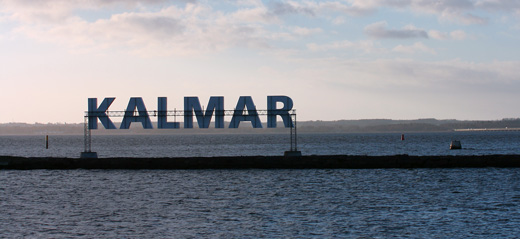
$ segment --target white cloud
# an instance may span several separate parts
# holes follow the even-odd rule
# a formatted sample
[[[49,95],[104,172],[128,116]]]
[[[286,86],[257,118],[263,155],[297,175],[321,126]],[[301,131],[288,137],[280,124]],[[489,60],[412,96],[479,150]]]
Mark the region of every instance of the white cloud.
[[[262,7],[265,5],[262,2],[262,0],[236,0],[236,4],[239,6],[249,6],[258,7]],[[192,1],[195,2],[195,1],[196,0]]]
[[[371,1],[355,1],[351,2],[351,5],[344,4],[343,2],[339,1],[319,2],[311,4],[312,7],[323,13],[332,12],[339,12],[353,16],[366,15],[374,12],[376,8],[375,8],[370,4],[366,4]]]
[[[291,1],[287,2],[276,2],[272,3],[270,7],[270,11],[273,15],[277,16],[281,16],[291,14],[298,14],[314,16],[316,14],[315,13],[314,9],[310,7],[305,4],[303,4],[296,2]]]
[[[257,23],[273,23],[278,21],[277,18],[269,14],[268,9],[262,6],[258,6],[253,8],[240,9],[230,15],[233,17],[233,18],[240,22]]]
[[[468,36],[467,35],[464,31],[460,30],[458,30],[450,32],[450,35],[452,39],[459,40],[463,40],[467,39]]]
[[[465,24],[483,24],[487,23],[487,19],[474,14],[473,12],[475,9],[474,2],[469,0],[440,0],[436,1],[422,0],[411,0],[410,6],[414,11],[431,14],[437,15],[440,20],[453,22]]]
[[[520,72],[516,70],[520,65],[520,61],[496,61],[492,63],[477,63],[459,60],[452,60],[432,62],[396,58],[392,59],[382,59],[366,61],[361,60],[335,59],[337,58],[326,61],[322,61],[320,65],[314,66],[320,69],[315,75],[325,74],[329,76],[329,82],[334,82],[340,84],[348,84],[357,87],[367,87],[373,89],[381,88],[382,89],[411,88],[416,90],[427,89],[433,92],[437,89],[448,89],[455,90],[483,92],[495,91],[498,92],[509,92],[514,93],[516,90],[515,86],[520,86]],[[307,69],[317,62],[313,61],[308,63]],[[350,75],[347,78],[343,75]]]
[[[345,23],[346,21],[344,17],[340,16],[341,17],[337,17],[332,20],[332,23],[336,25],[340,25]]]
[[[315,52],[336,51],[359,51],[366,54],[378,53],[376,54],[386,53],[386,50],[382,48],[375,45],[373,41],[365,41],[353,42],[346,40],[342,41],[338,41],[325,44],[321,44],[311,43],[307,44],[307,48],[311,51]]]
[[[294,27],[293,29],[293,33],[300,36],[307,36],[317,34],[323,32],[323,30],[319,28],[312,28],[298,27]]]
[[[482,12],[498,11],[515,13],[520,11],[520,2],[516,1],[494,0],[439,0],[435,1],[425,0],[370,0],[322,1],[311,0],[303,1],[279,1],[269,4],[267,9],[260,0],[240,0],[232,2],[236,5],[257,8],[264,8],[262,15],[268,14],[274,17],[294,14],[312,16],[326,16],[333,12],[355,16],[371,14],[382,8],[410,9],[415,12],[436,15],[440,20],[468,24],[484,24],[489,21],[485,18],[478,15]],[[164,6],[171,5],[172,1],[162,0],[112,0],[108,1],[100,0],[50,0],[46,1],[30,0],[0,0],[1,12],[9,12],[14,19],[34,22],[41,21],[57,22],[72,16],[77,9],[88,9],[115,8],[131,10],[142,9],[155,5]],[[197,4],[197,0],[176,0],[173,4]]]
[[[116,0],[103,4],[117,7],[124,6],[119,9],[110,9],[111,15],[95,20],[82,18],[74,12],[79,9],[88,9],[98,7],[95,0],[83,5],[79,4],[80,0],[72,1],[58,0],[45,2],[52,7],[43,7],[41,2],[33,6],[28,0],[19,2],[15,1],[4,0],[9,7],[0,10],[8,15],[11,20],[16,22],[13,32],[41,41],[51,42],[70,47],[75,51],[85,51],[114,48],[141,54],[145,52],[149,54],[174,55],[200,54],[218,51],[233,47],[270,48],[273,41],[282,40],[294,41],[301,37],[323,33],[322,28],[312,27],[285,26],[275,14],[260,1],[240,1],[235,4],[242,6],[232,11],[222,11],[218,9],[213,9],[210,5],[199,3],[194,4],[188,3],[183,6],[167,5],[160,5],[166,1],[160,0],[149,2],[135,0],[131,1]],[[296,2],[286,2],[276,5],[274,10],[278,15],[291,14],[315,14],[308,7],[302,6]],[[150,5],[159,7],[145,7]]]
[[[83,0],[50,0],[46,1],[32,0],[0,0],[0,4],[2,7],[0,11],[6,13],[10,14],[10,19],[30,23],[58,23],[74,16],[74,11],[80,9],[90,9],[115,8],[130,9],[134,10],[144,5],[154,5],[168,2],[165,0],[110,0],[112,1],[96,0],[85,1]],[[181,1],[174,1],[184,3],[193,1]]]
[[[506,12],[511,11],[516,11],[520,10],[520,1],[510,0],[478,0],[475,5],[476,7],[490,11],[504,11]]]
[[[294,41],[307,36],[321,34],[325,32],[321,26],[306,27],[292,26],[285,22],[284,16],[294,14],[307,16],[312,18],[323,16],[334,24],[344,24],[347,15],[354,16],[372,13],[383,6],[402,9],[407,8],[420,12],[435,14],[442,18],[472,14],[477,5],[482,8],[499,9],[505,11],[505,7],[491,7],[491,1],[482,1],[476,5],[468,0],[442,0],[433,2],[425,0],[394,0],[388,1],[376,0],[318,1],[281,1],[266,6],[259,0],[248,0],[232,1],[238,8],[231,10],[212,9],[210,2],[175,1],[173,5],[168,0],[113,0],[109,1],[99,0],[84,1],[80,0],[51,0],[47,1],[25,0],[0,0],[0,14],[14,23],[14,32],[42,41],[53,42],[82,51],[96,49],[118,48],[142,53],[148,51],[152,54],[197,54],[218,51],[234,47],[247,47],[265,49],[272,48],[279,40]],[[451,32],[429,31],[410,25],[397,29],[389,28],[386,21],[372,23],[364,28],[365,34],[374,39],[412,39],[423,38],[463,40],[467,38],[467,34],[461,30]],[[345,49],[348,41],[337,41],[323,45],[308,44],[308,49],[319,51],[326,49],[341,48]],[[95,11],[99,9],[108,10],[109,14],[95,20],[82,18],[81,11]],[[354,45],[365,52],[381,52],[369,41],[357,41]],[[401,52],[408,51],[410,46],[401,46],[394,49]],[[341,13],[340,15],[328,13]]]
[[[426,31],[421,29],[418,29],[412,26],[408,26],[402,29],[398,30],[390,29],[386,29],[388,24],[385,22],[377,22],[366,26],[364,30],[367,35],[371,37],[380,39],[391,38],[403,39],[410,38],[428,38],[428,35]]]
[[[278,2],[272,5],[270,9],[273,14],[278,16],[289,14],[300,14],[313,16],[322,15],[326,15],[332,12],[346,14],[352,16],[358,16],[371,14],[382,8],[410,9],[415,13],[436,15],[439,20],[452,22],[469,25],[470,24],[486,24],[489,20],[484,17],[480,16],[481,12],[497,11],[508,12],[520,12],[520,4],[515,1],[485,0],[439,0],[435,1],[427,0],[348,0],[346,1],[308,1],[298,2],[294,1],[282,2]]]
[[[457,30],[449,32],[442,32],[435,30],[429,30],[428,33],[429,37],[439,40],[464,40],[468,38],[468,35],[462,30]]]
[[[445,32],[441,32],[436,30],[431,30],[427,32],[429,36],[430,37],[434,39],[441,40],[446,40],[450,39],[450,34]]]
[[[322,51],[337,50],[341,50],[350,49],[354,48],[356,44],[347,40],[339,42],[335,42],[328,44],[324,44],[320,45],[315,43],[311,43],[307,45],[307,48],[312,51]]]
[[[277,2],[270,5],[270,10],[273,14],[278,16],[290,14],[299,14],[313,16],[321,15],[325,16],[332,12],[335,12],[352,16],[360,16],[370,14],[376,10],[378,6],[382,6],[385,4],[377,4],[378,1],[358,0],[353,1],[295,1]]]
[[[277,33],[265,30],[265,25],[270,21],[265,16],[265,9],[257,8],[246,10],[240,10],[227,14],[215,10],[200,4],[188,4],[183,8],[172,6],[157,11],[133,12],[128,12],[112,14],[110,18],[97,20],[92,23],[78,17],[70,17],[60,23],[46,24],[22,24],[14,30],[16,32],[41,41],[56,42],[74,48],[89,49],[126,48],[136,53],[167,55],[171,54],[176,55],[196,54],[217,51],[237,46],[243,46],[257,48],[264,48],[269,47],[269,40],[277,37]],[[310,34],[320,31],[316,29],[310,29],[301,28],[294,30],[300,34]]]
[[[393,52],[409,54],[424,53],[433,54],[431,55],[436,55],[436,53],[434,49],[428,47],[422,43],[420,42],[418,42],[408,46],[400,45],[399,45],[393,48],[392,50]]]

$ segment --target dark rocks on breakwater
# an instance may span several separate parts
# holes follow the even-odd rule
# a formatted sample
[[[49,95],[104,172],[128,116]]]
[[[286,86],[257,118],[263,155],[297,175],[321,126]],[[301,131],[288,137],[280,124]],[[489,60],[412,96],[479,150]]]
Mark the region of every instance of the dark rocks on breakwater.
[[[381,156],[335,155],[309,155],[297,157],[271,156],[243,156],[221,157],[182,157],[160,158],[97,158],[91,159],[69,158],[39,157],[24,157],[0,156],[0,169],[18,169],[22,170],[39,169],[251,169],[255,168],[260,169],[333,169],[337,168],[354,169],[389,168],[459,168],[468,167],[472,168],[487,167],[520,167],[520,155],[486,155],[464,156],[415,156],[403,155]]]

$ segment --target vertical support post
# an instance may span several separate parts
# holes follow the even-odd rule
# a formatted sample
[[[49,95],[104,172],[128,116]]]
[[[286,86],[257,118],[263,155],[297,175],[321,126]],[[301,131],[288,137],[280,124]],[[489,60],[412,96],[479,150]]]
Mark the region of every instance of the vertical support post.
[[[89,126],[89,117],[87,116],[85,116],[84,123],[84,152],[91,152],[91,130]]]
[[[92,152],[91,149],[91,129],[89,124],[90,116],[89,118],[87,113],[85,116],[84,123],[84,152],[81,152],[80,158],[96,158],[98,157],[96,152]]]
[[[291,125],[290,128],[290,151],[293,151],[293,125]]]
[[[298,151],[297,146],[297,124],[296,113],[294,113],[294,143],[295,141],[294,146],[294,151]]]
[[[88,151],[90,154],[91,150],[91,140],[92,142],[91,137],[91,130],[89,126],[87,130],[88,147]]]
[[[300,157],[302,156],[300,151],[298,151],[297,140],[297,124],[296,113],[294,109],[290,114],[290,116],[294,123],[290,125],[290,151],[286,151],[284,154],[284,156],[289,157]]]
[[[87,152],[87,136],[88,120],[88,116],[85,116],[84,119],[84,151],[82,152]]]

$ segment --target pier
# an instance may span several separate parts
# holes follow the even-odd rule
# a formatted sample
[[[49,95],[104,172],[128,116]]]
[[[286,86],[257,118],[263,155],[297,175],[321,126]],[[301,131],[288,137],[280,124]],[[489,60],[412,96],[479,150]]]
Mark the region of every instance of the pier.
[[[419,156],[401,155],[379,156],[343,155],[308,155],[291,157],[285,156],[250,156],[216,157],[182,157],[160,158],[82,158],[22,157],[0,156],[0,169],[30,170],[35,169],[352,169],[417,168],[480,168],[491,167],[514,168],[520,167],[520,155],[486,155],[464,156]]]

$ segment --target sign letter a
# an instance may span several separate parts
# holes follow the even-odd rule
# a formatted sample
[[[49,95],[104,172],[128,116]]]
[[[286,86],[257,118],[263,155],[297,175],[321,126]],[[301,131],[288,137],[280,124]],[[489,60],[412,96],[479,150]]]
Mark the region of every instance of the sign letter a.
[[[143,128],[148,129],[152,129],[153,127],[149,116],[143,101],[141,97],[132,97],[130,100],[124,115],[123,121],[122,121],[120,129],[129,129],[132,122],[141,122],[143,126]],[[134,114],[136,109],[137,109],[138,115]]]

